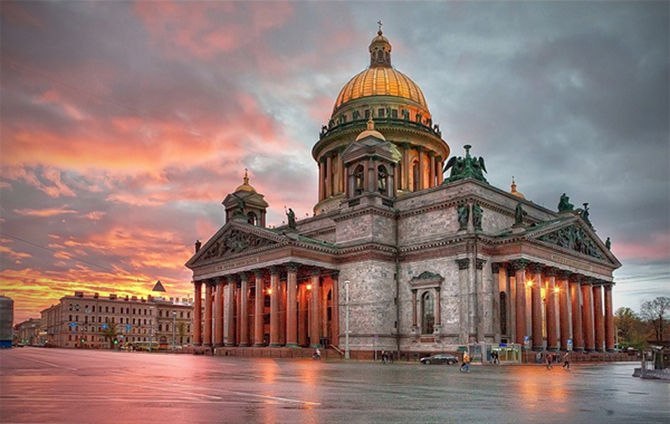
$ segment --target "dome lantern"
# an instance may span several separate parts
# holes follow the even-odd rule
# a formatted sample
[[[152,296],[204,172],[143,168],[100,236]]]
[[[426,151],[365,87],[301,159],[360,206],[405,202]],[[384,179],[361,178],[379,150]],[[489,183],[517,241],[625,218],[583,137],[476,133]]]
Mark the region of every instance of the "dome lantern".
[[[379,29],[375,38],[373,38],[369,47],[370,57],[370,68],[379,67],[391,67],[391,45],[387,38],[383,36],[383,33],[381,29],[381,21],[378,21]]]

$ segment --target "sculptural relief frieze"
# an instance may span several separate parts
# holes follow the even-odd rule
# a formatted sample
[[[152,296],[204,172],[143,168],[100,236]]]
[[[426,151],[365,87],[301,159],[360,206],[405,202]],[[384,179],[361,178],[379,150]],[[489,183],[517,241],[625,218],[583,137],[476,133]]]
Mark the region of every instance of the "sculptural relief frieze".
[[[226,255],[230,255],[240,253],[244,251],[274,244],[274,242],[269,240],[258,237],[251,234],[242,232],[234,229],[214,243],[202,256],[202,260],[208,260],[216,258],[221,258]]]
[[[587,235],[583,229],[575,226],[570,226],[548,234],[539,237],[539,240],[551,243],[561,247],[577,251],[583,254],[600,259],[605,259],[605,258],[601,251],[593,240]]]

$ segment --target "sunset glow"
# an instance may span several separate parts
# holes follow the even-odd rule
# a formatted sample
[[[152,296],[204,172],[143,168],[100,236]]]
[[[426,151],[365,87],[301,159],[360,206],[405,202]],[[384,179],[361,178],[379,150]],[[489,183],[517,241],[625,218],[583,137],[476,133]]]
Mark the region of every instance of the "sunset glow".
[[[224,223],[222,200],[240,184],[247,167],[251,184],[269,203],[267,226],[278,226],[285,220],[284,205],[293,209],[298,219],[312,215],[317,198],[317,166],[310,154],[322,124],[326,124],[341,86],[368,65],[367,47],[382,12],[374,4],[338,2],[1,2],[0,203],[0,294],[14,298],[15,324],[30,317],[76,291],[146,297],[158,279],[165,285],[167,297],[192,297],[191,272],[183,265],[193,254],[195,240],[207,241]],[[575,204],[590,201],[593,222],[601,238],[612,237],[612,250],[624,265],[616,274],[615,306],[637,306],[641,300],[660,295],[670,281],[670,201],[667,187],[668,39],[653,32],[662,18],[653,8],[630,11],[624,4],[535,6],[518,3],[497,3],[493,11],[478,3],[439,2],[420,4],[390,3],[383,9],[384,31],[393,41],[395,66],[421,87],[434,118],[454,152],[471,143],[486,158],[490,183],[507,191],[512,174],[527,199],[553,210],[562,192],[567,192]],[[528,27],[510,28],[504,23],[522,7],[528,7]],[[583,25],[581,16],[598,17],[600,32]]]

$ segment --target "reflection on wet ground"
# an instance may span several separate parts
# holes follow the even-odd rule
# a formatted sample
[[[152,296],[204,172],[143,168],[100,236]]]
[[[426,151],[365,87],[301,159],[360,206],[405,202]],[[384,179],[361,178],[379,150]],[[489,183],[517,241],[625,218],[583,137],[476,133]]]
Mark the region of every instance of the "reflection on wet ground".
[[[569,371],[558,367],[548,370],[540,365],[492,367],[475,365],[469,373],[460,373],[457,366],[427,366],[403,363],[391,364],[258,358],[209,357],[186,355],[24,348],[0,352],[0,421],[23,423],[117,423],[122,422],[163,423],[185,422],[194,423],[324,423],[383,422],[387,423],[462,422],[646,422],[670,422],[670,386],[667,382],[642,380],[631,377],[635,363],[576,365]]]

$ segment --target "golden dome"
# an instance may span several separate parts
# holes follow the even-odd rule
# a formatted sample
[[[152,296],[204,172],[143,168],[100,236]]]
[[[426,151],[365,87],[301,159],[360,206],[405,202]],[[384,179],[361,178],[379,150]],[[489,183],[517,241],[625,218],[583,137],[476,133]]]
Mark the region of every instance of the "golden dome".
[[[517,186],[515,182],[514,177],[512,177],[512,180],[511,189],[510,193],[515,196],[522,199],[525,199],[525,196],[520,192],[518,192],[516,188]]]
[[[348,102],[357,99],[370,96],[389,96],[400,97],[411,100],[423,107],[428,111],[428,107],[424,96],[420,88],[408,77],[402,73],[390,67],[376,67],[366,69],[355,76],[341,89],[334,107],[334,113],[343,105]]]
[[[430,118],[427,104],[422,91],[417,84],[404,74],[391,67],[391,45],[380,29],[369,45],[370,59],[370,66],[350,79],[342,88],[337,98],[333,111],[333,116],[344,104],[357,99],[374,96],[388,96],[397,97],[414,102],[424,111],[424,117]]]
[[[256,192],[256,191],[249,183],[248,171],[245,167],[245,174],[243,178],[243,184],[237,187],[237,188],[234,193],[242,191],[249,192]]]
[[[373,118],[370,118],[367,123],[367,128],[363,131],[356,137],[356,141],[362,140],[364,138],[371,136],[385,141],[386,140],[384,136],[379,132],[374,129],[374,123],[372,119]]]

